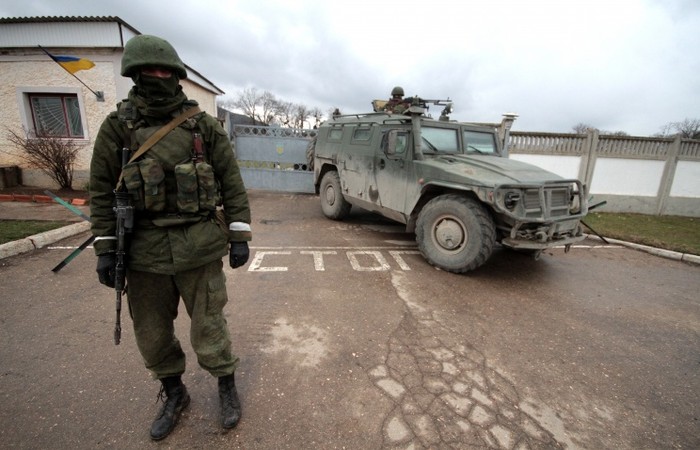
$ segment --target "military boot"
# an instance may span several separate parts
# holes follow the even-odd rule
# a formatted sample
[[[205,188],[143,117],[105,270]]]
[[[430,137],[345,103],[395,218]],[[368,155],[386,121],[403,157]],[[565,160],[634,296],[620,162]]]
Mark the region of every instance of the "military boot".
[[[159,395],[159,399],[164,402],[160,411],[154,420],[150,431],[150,435],[153,440],[160,440],[168,436],[174,428],[181,413],[189,404],[190,398],[186,388],[182,382],[180,376],[161,378],[162,386]]]
[[[221,420],[223,428],[227,429],[231,429],[235,427],[241,418],[241,407],[235,384],[234,375],[223,376],[218,378],[218,384],[221,409]]]

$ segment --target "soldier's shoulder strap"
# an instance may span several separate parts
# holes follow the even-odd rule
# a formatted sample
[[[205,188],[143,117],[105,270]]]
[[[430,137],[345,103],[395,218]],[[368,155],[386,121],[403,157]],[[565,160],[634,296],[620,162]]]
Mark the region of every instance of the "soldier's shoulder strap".
[[[139,123],[140,115],[138,111],[128,99],[124,99],[119,103],[117,105],[116,117],[122,125],[124,132],[124,147],[131,149],[133,132],[137,127],[137,123]]]
[[[133,127],[134,122],[139,119],[139,115],[138,110],[134,106],[127,98],[117,104],[117,113],[118,119],[129,127]]]

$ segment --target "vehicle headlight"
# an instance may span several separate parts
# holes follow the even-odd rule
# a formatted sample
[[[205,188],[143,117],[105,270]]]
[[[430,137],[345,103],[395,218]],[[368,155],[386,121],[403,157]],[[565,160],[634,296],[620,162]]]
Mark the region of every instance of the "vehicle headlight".
[[[521,198],[521,196],[520,192],[518,192],[510,191],[505,194],[504,199],[504,204],[507,209],[512,210],[514,209]]]

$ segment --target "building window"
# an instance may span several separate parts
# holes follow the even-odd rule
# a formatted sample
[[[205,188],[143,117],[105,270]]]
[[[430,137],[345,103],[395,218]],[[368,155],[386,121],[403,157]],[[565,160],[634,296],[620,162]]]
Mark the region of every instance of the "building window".
[[[33,123],[33,127],[38,137],[49,137],[84,138],[84,134],[78,98],[76,94],[44,93],[40,94],[28,94]]]

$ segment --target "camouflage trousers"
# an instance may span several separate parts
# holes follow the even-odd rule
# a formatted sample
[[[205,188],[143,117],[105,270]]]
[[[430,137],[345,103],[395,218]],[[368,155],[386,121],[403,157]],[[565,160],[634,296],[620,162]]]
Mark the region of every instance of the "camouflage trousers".
[[[158,379],[183,374],[186,366],[185,355],[175,334],[174,321],[178,314],[179,299],[182,298],[186,310],[190,318],[190,340],[197,357],[199,365],[216,377],[232,374],[239,360],[231,351],[231,343],[223,308],[228,300],[222,261],[218,260],[200,267],[173,275],[169,275],[127,270],[127,296],[130,314],[133,321],[136,342],[147,369]]]

